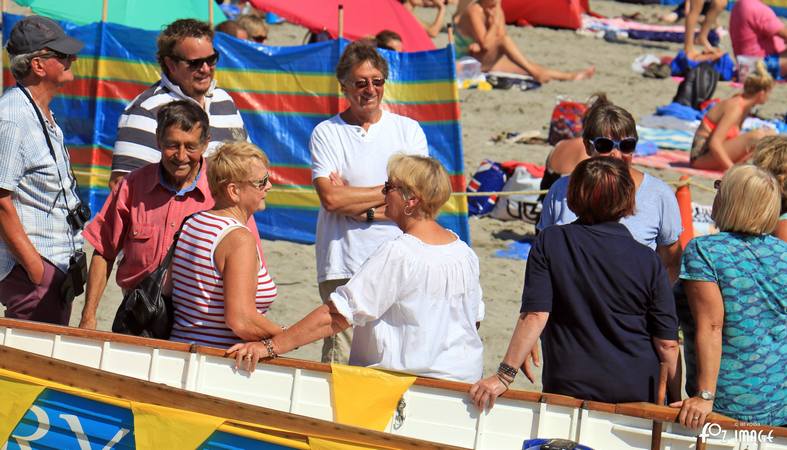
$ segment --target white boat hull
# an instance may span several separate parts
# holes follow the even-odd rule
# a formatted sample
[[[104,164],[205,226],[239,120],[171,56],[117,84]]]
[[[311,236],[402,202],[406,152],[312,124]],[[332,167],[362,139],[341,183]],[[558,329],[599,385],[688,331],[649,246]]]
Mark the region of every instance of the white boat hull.
[[[253,374],[234,371],[234,361],[223,357],[219,351],[202,347],[189,349],[188,345],[76,329],[0,319],[0,345],[6,346],[110,372],[236,401],[330,421],[334,418],[331,397],[329,366],[306,361],[279,359],[273,364],[260,364]],[[480,413],[469,403],[466,384],[424,379],[419,379],[404,395],[403,419],[396,413],[385,430],[389,433],[463,447],[479,449],[521,449],[524,440],[537,437],[570,439],[597,450],[650,449],[652,421],[648,417],[664,415],[666,409],[651,405],[650,414],[630,404],[633,415],[621,414],[616,405],[581,402],[571,398],[523,391],[512,391],[509,398],[500,398],[489,413]],[[752,442],[749,434],[735,442],[733,430],[728,430],[726,439],[715,433],[705,442],[708,450],[787,450],[787,429],[776,428],[771,440],[761,433],[764,442]],[[696,433],[673,423],[664,423],[661,449],[695,449]]]

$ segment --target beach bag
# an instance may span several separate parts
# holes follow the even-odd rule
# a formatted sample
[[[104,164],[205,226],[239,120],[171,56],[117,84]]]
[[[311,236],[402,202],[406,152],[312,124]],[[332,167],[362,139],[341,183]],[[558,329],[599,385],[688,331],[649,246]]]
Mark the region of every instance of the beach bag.
[[[583,127],[582,119],[588,107],[585,103],[561,100],[554,108],[551,116],[547,141],[552,147],[562,140],[581,136]]]
[[[500,192],[506,183],[506,175],[499,163],[489,160],[483,160],[478,169],[470,180],[466,190],[468,192]],[[468,212],[471,216],[475,215],[480,216],[490,213],[494,207],[498,197],[495,195],[490,196],[468,196]]]
[[[133,288],[125,294],[115,316],[112,326],[113,332],[151,338],[164,339],[169,339],[174,319],[174,313],[171,297],[162,294],[163,286],[180,234],[180,229],[175,235],[171,246],[161,264],[152,272],[147,275]]]
[[[511,220],[522,220],[531,223],[536,223],[541,211],[541,205],[538,194],[501,195],[496,203],[492,211],[491,216],[497,219],[506,221]],[[503,192],[524,191],[536,191],[540,190],[541,178],[536,178],[529,172],[525,166],[517,166],[503,188]]]
[[[702,63],[689,70],[686,74],[685,78],[679,85],[675,96],[672,102],[688,106],[697,110],[701,109],[701,104],[712,98],[719,80],[719,74],[710,63]]]

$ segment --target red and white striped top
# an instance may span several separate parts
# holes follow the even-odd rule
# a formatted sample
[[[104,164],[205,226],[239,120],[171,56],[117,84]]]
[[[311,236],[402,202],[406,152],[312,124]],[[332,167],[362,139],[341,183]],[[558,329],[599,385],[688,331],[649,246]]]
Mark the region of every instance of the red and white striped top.
[[[242,341],[225,323],[223,279],[217,269],[213,257],[215,249],[222,239],[233,229],[245,226],[234,219],[202,212],[188,219],[184,224],[173,256],[172,269],[174,323],[170,340],[220,347],[226,347]],[[277,289],[268,272],[265,263],[260,255],[260,267],[257,274],[256,309],[261,314],[266,313],[277,294]]]

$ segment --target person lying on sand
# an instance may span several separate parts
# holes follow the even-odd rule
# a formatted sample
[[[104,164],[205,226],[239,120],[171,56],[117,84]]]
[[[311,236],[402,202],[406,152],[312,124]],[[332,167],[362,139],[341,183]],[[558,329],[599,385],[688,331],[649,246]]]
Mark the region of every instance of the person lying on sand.
[[[467,6],[458,19],[456,25],[456,50],[457,58],[468,55],[481,61],[483,72],[496,71],[514,73],[533,76],[539,83],[544,83],[554,80],[579,80],[592,77],[595,72],[595,67],[591,66],[580,71],[568,72],[544,67],[526,58],[507,34],[504,15],[499,0],[477,0]]]

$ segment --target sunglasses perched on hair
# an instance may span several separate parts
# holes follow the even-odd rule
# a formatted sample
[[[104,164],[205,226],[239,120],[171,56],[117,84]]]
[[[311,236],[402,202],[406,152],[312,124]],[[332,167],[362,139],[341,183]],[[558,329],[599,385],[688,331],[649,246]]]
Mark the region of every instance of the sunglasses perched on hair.
[[[604,154],[609,153],[614,149],[618,149],[621,153],[628,154],[634,153],[638,140],[635,138],[630,137],[619,140],[615,140],[605,137],[596,137],[590,141],[597,153]]]
[[[263,190],[267,185],[269,181],[269,174],[266,174],[262,179],[258,180],[251,180],[247,182],[250,183],[250,184],[259,190]]]
[[[201,69],[205,63],[210,67],[214,67],[217,63],[219,59],[219,52],[214,52],[213,54],[207,57],[201,58],[188,59],[184,58],[174,55],[170,56],[174,60],[185,62],[188,66],[190,70],[195,71]]]
[[[718,179],[714,181],[714,188],[717,190],[719,190],[721,186],[721,179]]]
[[[399,189],[402,187],[390,181],[385,181],[382,191],[383,194],[386,195],[390,192],[394,190]]]
[[[267,39],[267,35],[257,35],[255,36],[251,36],[251,40],[258,43],[262,43]]]
[[[385,84],[386,80],[383,78],[374,78],[372,79],[360,79],[353,82],[353,86],[357,89],[364,89],[368,87],[370,83],[375,87],[381,87]]]

